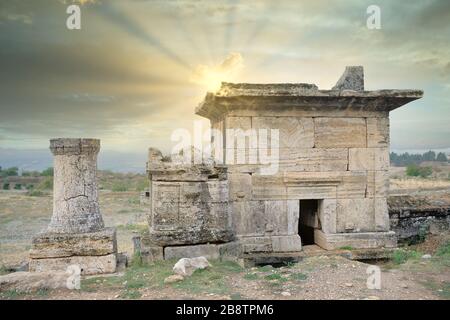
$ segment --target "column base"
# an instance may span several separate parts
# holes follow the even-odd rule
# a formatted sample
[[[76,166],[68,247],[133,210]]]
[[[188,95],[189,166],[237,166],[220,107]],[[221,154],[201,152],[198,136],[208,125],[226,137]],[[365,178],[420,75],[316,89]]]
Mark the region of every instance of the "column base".
[[[116,271],[117,265],[117,249],[116,232],[114,228],[106,228],[99,231],[90,233],[70,234],[46,233],[42,233],[33,238],[32,247],[30,251],[30,271],[42,272],[43,271],[66,271],[67,267],[75,264],[79,265],[82,270],[82,274],[91,274],[112,273]]]

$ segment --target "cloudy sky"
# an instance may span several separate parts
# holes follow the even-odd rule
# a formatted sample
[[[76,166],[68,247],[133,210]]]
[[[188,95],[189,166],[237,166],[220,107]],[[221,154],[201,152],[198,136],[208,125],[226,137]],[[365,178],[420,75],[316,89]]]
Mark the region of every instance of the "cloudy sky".
[[[313,82],[323,89],[331,89],[347,65],[364,65],[366,89],[424,89],[425,97],[391,113],[392,149],[442,149],[450,147],[450,0],[385,1],[377,0],[332,1],[168,0],[99,0],[95,1],[43,0],[0,0],[0,148],[46,148],[51,137],[94,137],[102,139],[102,149],[124,152],[145,152],[150,145],[169,151],[171,146],[170,135],[177,127],[192,130],[193,121],[202,119],[193,113],[208,89],[214,88],[221,80],[236,82]],[[81,4],[81,30],[66,29],[67,6],[73,2]],[[371,30],[366,27],[367,7],[376,3],[381,9],[381,30]]]

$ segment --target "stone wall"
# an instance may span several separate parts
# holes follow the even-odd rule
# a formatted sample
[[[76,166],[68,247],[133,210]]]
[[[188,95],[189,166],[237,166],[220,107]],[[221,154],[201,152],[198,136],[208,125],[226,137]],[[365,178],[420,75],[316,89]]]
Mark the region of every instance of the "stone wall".
[[[444,231],[450,230],[450,202],[440,198],[433,200],[423,196],[407,196],[390,196],[388,201],[389,207],[389,212],[392,230],[396,233],[399,242],[411,242],[422,241],[429,234],[438,234]]]
[[[223,129],[226,148],[236,145],[227,140],[226,129],[279,129],[280,152],[279,173],[267,176],[261,174],[258,170],[261,164],[229,165],[230,197],[234,213],[233,220],[237,235],[243,237],[249,236],[256,237],[280,236],[295,237],[298,233],[299,199],[322,199],[319,216],[321,228],[327,233],[362,232],[389,231],[389,223],[386,201],[388,186],[389,152],[389,119],[381,112],[378,117],[286,117],[280,116],[250,117],[226,116],[223,120],[212,122],[212,128]],[[235,154],[246,153],[247,159],[251,150],[234,147]],[[229,163],[229,153],[224,152],[224,163]],[[268,245],[263,245],[265,251]]]

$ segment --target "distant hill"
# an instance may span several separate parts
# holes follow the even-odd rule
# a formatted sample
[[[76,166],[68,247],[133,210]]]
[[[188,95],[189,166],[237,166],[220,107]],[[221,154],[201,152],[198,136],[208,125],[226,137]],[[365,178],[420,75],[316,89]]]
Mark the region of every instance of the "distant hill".
[[[0,148],[0,166],[4,168],[17,166],[20,170],[31,171],[36,170],[41,171],[49,167],[53,166],[53,157],[49,149],[24,149]],[[145,150],[141,153],[125,153],[105,150],[100,152],[98,162],[98,166],[100,170],[110,170],[116,172],[144,173],[147,159],[147,154]]]

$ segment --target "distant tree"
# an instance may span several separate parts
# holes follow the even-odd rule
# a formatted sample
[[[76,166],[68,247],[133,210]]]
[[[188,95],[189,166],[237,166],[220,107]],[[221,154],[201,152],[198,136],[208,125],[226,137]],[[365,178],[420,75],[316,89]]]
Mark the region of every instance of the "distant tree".
[[[11,167],[6,169],[5,169],[0,172],[1,177],[16,176],[18,176],[18,167]]]
[[[434,161],[436,160],[436,156],[435,152],[430,150],[430,151],[427,152],[422,155],[422,160],[425,161]]]
[[[448,160],[446,154],[442,152],[438,153],[438,154],[436,158],[436,161],[445,162],[449,161]]]
[[[42,174],[38,171],[23,171],[22,174],[22,176],[27,177],[37,177],[41,175]]]
[[[41,175],[44,176],[53,176],[54,172],[54,171],[53,167],[50,167],[42,171]]]

